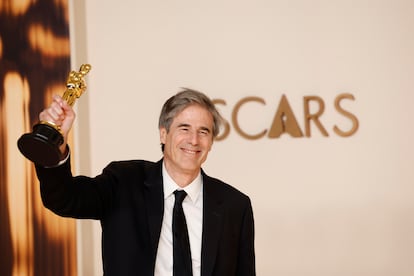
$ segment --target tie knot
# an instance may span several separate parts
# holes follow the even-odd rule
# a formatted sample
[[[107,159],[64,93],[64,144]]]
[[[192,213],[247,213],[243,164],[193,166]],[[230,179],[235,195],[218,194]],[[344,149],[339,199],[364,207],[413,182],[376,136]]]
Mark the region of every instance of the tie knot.
[[[175,197],[175,199],[176,203],[181,204],[182,204],[183,201],[187,194],[184,190],[176,190],[174,191]]]

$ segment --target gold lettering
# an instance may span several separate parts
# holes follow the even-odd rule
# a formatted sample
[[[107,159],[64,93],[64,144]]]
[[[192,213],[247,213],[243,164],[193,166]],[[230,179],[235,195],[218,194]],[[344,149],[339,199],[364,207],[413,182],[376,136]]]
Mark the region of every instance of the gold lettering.
[[[257,102],[261,103],[265,106],[265,102],[262,98],[258,97],[246,97],[242,99],[241,99],[235,106],[232,113],[232,122],[235,129],[240,135],[246,139],[251,140],[255,140],[259,139],[265,135],[267,131],[266,129],[261,132],[257,134],[253,135],[248,134],[241,129],[239,124],[238,121],[238,113],[242,105],[248,102]]]
[[[338,112],[352,121],[352,126],[350,130],[348,131],[343,131],[341,130],[335,125],[333,129],[337,135],[338,134],[340,136],[345,137],[353,135],[358,129],[359,127],[359,122],[356,116],[348,111],[343,109],[340,105],[341,100],[346,99],[356,100],[352,94],[346,93],[344,93],[339,95],[335,98],[335,108]]]
[[[327,132],[321,123],[320,124],[319,117],[323,114],[325,107],[324,102],[320,97],[316,96],[305,96],[304,99],[304,104],[305,128],[306,136],[309,137],[311,136],[310,126],[310,122],[313,121],[317,127],[321,132],[324,136],[329,136]],[[310,101],[315,101],[319,104],[319,109],[316,113],[312,114],[310,113],[310,109],[309,105]]]
[[[303,137],[303,134],[300,128],[293,112],[287,99],[285,95],[282,95],[277,111],[274,117],[273,122],[268,135],[269,138],[275,138],[279,137],[282,133],[289,133],[293,137]]]
[[[311,137],[311,124],[315,125],[322,135],[328,137],[329,135],[322,123],[320,119],[325,110],[325,104],[323,99],[318,96],[304,96],[303,98],[305,135],[302,131],[297,121],[294,113],[286,96],[283,94],[279,103],[271,125],[269,129],[265,129],[256,134],[249,133],[243,130],[240,125],[239,113],[243,105],[250,102],[260,103],[266,105],[265,99],[255,96],[251,96],[240,99],[233,108],[231,116],[231,125],[229,120],[224,119],[223,125],[219,135],[214,140],[219,141],[225,140],[228,136],[233,126],[235,130],[242,138],[249,140],[257,140],[263,137],[268,133],[268,138],[278,138],[284,133],[288,134],[292,137]],[[333,126],[333,130],[338,136],[347,137],[356,133],[359,127],[359,122],[357,117],[352,113],[341,106],[341,102],[346,99],[355,100],[354,96],[349,93],[342,93],[335,98],[334,105],[337,112],[351,121],[352,124],[349,130],[340,129],[337,124]],[[216,105],[228,106],[224,99],[214,99],[213,102]]]

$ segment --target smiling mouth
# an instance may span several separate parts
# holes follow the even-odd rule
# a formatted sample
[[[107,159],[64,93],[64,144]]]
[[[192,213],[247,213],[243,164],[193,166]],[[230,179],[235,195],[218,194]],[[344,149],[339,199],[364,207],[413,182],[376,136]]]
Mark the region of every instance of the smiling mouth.
[[[191,149],[182,148],[182,150],[186,153],[194,155],[200,152],[201,151],[195,150],[189,150]]]

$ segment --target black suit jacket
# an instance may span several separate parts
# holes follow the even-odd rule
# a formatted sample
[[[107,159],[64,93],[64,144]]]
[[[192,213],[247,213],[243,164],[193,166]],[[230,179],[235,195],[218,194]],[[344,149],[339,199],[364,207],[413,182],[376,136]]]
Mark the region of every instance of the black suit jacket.
[[[41,184],[41,194],[44,205],[55,213],[64,217],[99,219],[102,227],[102,251],[104,275],[153,275],[163,216],[164,205],[162,177],[162,160],[156,163],[142,160],[123,161],[113,162],[106,167],[101,174],[93,178],[82,176],[72,177],[69,159],[65,164],[55,168],[46,168],[36,167],[38,177]],[[202,170],[203,184],[203,224],[202,237],[201,276],[214,275],[226,276],[237,275],[255,275],[254,230],[253,214],[250,199],[239,191],[217,179],[207,176]]]

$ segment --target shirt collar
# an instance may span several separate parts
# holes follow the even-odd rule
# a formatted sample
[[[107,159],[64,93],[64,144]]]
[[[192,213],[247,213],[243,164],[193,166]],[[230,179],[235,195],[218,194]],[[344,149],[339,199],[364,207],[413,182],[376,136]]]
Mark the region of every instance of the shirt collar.
[[[202,179],[201,172],[199,172],[198,176],[188,185],[186,187],[182,188],[178,186],[168,173],[165,167],[165,163],[163,161],[162,171],[163,177],[164,199],[165,199],[172,195],[175,190],[184,190],[187,194],[191,201],[194,203],[196,202],[200,194],[202,186]]]

